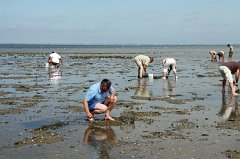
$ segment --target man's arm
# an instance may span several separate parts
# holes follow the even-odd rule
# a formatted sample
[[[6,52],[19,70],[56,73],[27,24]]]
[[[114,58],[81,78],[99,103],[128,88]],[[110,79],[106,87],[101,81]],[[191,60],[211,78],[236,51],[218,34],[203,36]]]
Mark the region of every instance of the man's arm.
[[[239,74],[239,69],[237,69],[235,78],[236,82],[235,85],[238,86]]]
[[[53,62],[51,61],[51,57],[49,55],[48,59],[48,63],[49,63]]]
[[[117,93],[114,89],[110,94],[111,95],[107,97],[111,99],[109,100],[112,102],[114,102],[116,98],[115,96],[117,95]]]
[[[112,96],[116,96],[117,92],[115,90],[111,92],[111,94]]]
[[[84,109],[86,113],[86,115],[87,115],[89,119],[93,117],[93,116],[89,109],[87,100],[85,98],[83,101]]]

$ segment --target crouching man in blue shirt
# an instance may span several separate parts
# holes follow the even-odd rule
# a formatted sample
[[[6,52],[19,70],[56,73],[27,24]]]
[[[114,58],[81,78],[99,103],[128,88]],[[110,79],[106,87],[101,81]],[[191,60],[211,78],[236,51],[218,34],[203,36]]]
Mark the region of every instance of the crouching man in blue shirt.
[[[117,101],[116,92],[112,86],[110,85],[112,85],[111,81],[107,79],[103,79],[101,83],[97,83],[91,86],[88,90],[84,100],[83,101],[84,108],[89,121],[93,122],[94,120],[94,114],[98,114],[105,113],[105,120],[109,120],[114,121],[114,117],[113,119],[110,115],[110,113],[114,107]]]

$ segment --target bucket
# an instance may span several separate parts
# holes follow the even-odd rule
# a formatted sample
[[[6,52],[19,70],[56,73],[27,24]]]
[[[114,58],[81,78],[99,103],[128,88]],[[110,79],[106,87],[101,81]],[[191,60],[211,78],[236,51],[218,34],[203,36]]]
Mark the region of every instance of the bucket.
[[[149,79],[153,79],[153,74],[148,74]]]

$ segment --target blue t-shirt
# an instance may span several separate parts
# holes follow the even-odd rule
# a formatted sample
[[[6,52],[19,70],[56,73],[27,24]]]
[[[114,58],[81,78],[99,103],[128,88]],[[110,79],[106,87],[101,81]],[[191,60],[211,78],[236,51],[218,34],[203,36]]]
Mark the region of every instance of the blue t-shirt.
[[[89,107],[90,108],[94,108],[97,103],[104,103],[105,100],[108,95],[114,91],[114,88],[111,86],[109,90],[106,92],[101,92],[100,85],[100,83],[97,83],[93,85],[88,89],[86,96],[85,97],[86,101],[87,100]]]

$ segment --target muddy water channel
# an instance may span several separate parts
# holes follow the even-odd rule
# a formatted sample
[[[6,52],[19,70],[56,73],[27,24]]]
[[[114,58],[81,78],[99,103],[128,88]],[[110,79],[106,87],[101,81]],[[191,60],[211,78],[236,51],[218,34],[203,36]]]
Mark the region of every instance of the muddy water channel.
[[[138,53],[124,54],[89,54],[85,53],[73,54],[61,54],[64,60],[63,65],[59,68],[46,68],[47,54],[39,54],[0,54],[1,71],[0,76],[0,127],[1,131],[0,142],[0,158],[4,159],[17,158],[21,159],[32,158],[49,158],[53,159],[66,158],[86,158],[171,158],[175,159],[182,158],[197,159],[208,158],[213,159],[240,158],[240,125],[239,104],[240,97],[232,97],[227,91],[224,95],[221,91],[221,77],[218,71],[219,62],[212,62],[208,59],[191,56],[187,57],[180,55],[176,57],[177,63],[178,80],[174,79],[173,74],[166,80],[161,79],[161,63],[159,54],[149,54],[156,59],[148,68],[148,72],[154,74],[154,79],[145,78],[137,80],[137,67],[132,59]],[[104,77],[111,80],[115,89],[118,93],[118,102],[111,114],[117,121],[103,121],[104,115],[95,115],[96,122],[90,124],[87,119],[83,108],[82,101],[88,88],[96,82],[100,82]]]

